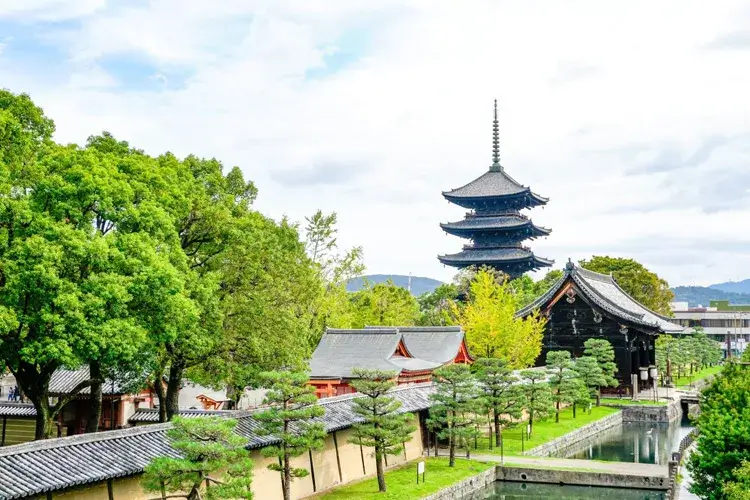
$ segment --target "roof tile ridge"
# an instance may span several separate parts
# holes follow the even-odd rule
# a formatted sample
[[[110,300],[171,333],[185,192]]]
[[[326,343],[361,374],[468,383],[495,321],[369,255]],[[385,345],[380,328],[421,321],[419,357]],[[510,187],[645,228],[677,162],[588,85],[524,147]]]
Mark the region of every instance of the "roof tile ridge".
[[[629,316],[634,319],[641,322],[642,324],[653,325],[642,318],[646,315],[644,314],[639,315],[620,306],[609,299],[595,288],[587,283],[583,278],[578,277],[578,279],[574,278],[577,285],[587,291],[591,295],[606,303],[610,307],[626,316]]]
[[[169,422],[143,426],[139,426],[122,429],[75,435],[58,438],[40,440],[3,447],[0,448],[0,457],[36,452],[96,442],[108,441],[146,434],[160,433],[171,428],[173,424]]]

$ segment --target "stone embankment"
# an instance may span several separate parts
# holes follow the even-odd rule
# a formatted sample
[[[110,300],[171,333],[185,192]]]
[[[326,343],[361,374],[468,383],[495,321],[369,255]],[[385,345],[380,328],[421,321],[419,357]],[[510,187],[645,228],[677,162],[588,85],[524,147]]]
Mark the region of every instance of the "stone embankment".
[[[645,405],[622,405],[616,406],[622,410],[622,418],[623,422],[639,422],[668,423],[674,421],[682,416],[682,411],[680,399],[671,400],[668,405],[655,405],[651,406]]]
[[[586,425],[578,429],[553,440],[524,452],[523,455],[536,456],[550,456],[555,454],[559,451],[612,427],[621,425],[623,421],[623,412],[618,412]]]
[[[494,483],[497,479],[497,475],[496,468],[492,468],[477,475],[450,486],[434,494],[427,496],[422,500],[453,500],[457,499],[468,500],[472,499],[472,494],[482,495],[476,498],[483,498],[483,490],[488,486]]]

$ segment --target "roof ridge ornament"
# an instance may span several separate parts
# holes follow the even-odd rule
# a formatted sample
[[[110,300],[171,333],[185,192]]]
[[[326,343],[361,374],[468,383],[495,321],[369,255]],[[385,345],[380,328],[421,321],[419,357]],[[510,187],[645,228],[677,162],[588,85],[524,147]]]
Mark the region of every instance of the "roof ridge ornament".
[[[494,109],[493,132],[493,162],[490,171],[502,171],[502,166],[500,165],[499,144],[499,126],[497,108],[497,99],[494,99]]]

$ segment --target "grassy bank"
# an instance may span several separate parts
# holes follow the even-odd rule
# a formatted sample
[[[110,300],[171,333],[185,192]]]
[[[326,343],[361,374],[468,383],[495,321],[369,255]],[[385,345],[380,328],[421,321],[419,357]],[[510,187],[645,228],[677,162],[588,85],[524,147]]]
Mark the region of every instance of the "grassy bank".
[[[476,462],[457,458],[455,467],[449,467],[447,458],[430,458],[426,460],[425,483],[416,484],[416,476],[417,462],[412,462],[401,467],[387,471],[386,476],[387,493],[378,493],[377,478],[371,478],[352,484],[333,489],[314,498],[324,500],[358,499],[409,500],[422,498],[460,481],[476,475],[495,466],[495,464]]]
[[[706,378],[720,373],[723,367],[719,365],[705,368],[696,372],[694,372],[692,376],[689,375],[675,378],[674,381],[675,385],[679,387],[688,387],[693,383]]]
[[[588,424],[619,411],[615,408],[601,406],[592,408],[591,414],[581,410],[577,410],[577,418],[572,417],[572,408],[563,409],[560,413],[560,422],[556,424],[554,415],[545,422],[534,422],[531,440],[524,439],[523,449],[527,450],[546,443]],[[527,423],[523,423],[513,428],[503,431],[504,455],[520,455],[522,451],[522,433],[525,429]],[[475,452],[472,445],[472,453],[481,453],[500,454],[500,448],[489,449],[489,438],[478,439],[478,448]]]

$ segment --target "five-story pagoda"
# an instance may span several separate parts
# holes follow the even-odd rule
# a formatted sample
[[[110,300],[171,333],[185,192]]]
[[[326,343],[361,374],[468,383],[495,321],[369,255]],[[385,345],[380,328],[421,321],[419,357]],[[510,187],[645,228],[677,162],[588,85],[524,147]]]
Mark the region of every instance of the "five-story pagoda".
[[[493,130],[493,162],[488,172],[462,187],[443,193],[444,197],[450,202],[470,210],[462,221],[440,224],[442,229],[447,233],[472,240],[472,244],[464,246],[460,253],[438,256],[439,260],[444,264],[458,268],[487,265],[501,271],[513,278],[540,268],[550,266],[555,262],[535,256],[528,247],[522,246],[524,240],[549,235],[552,230],[537,226],[527,217],[519,212],[524,209],[545,205],[549,200],[536,194],[510,177],[500,164],[499,149],[499,128],[497,116],[497,103],[495,99]]]

